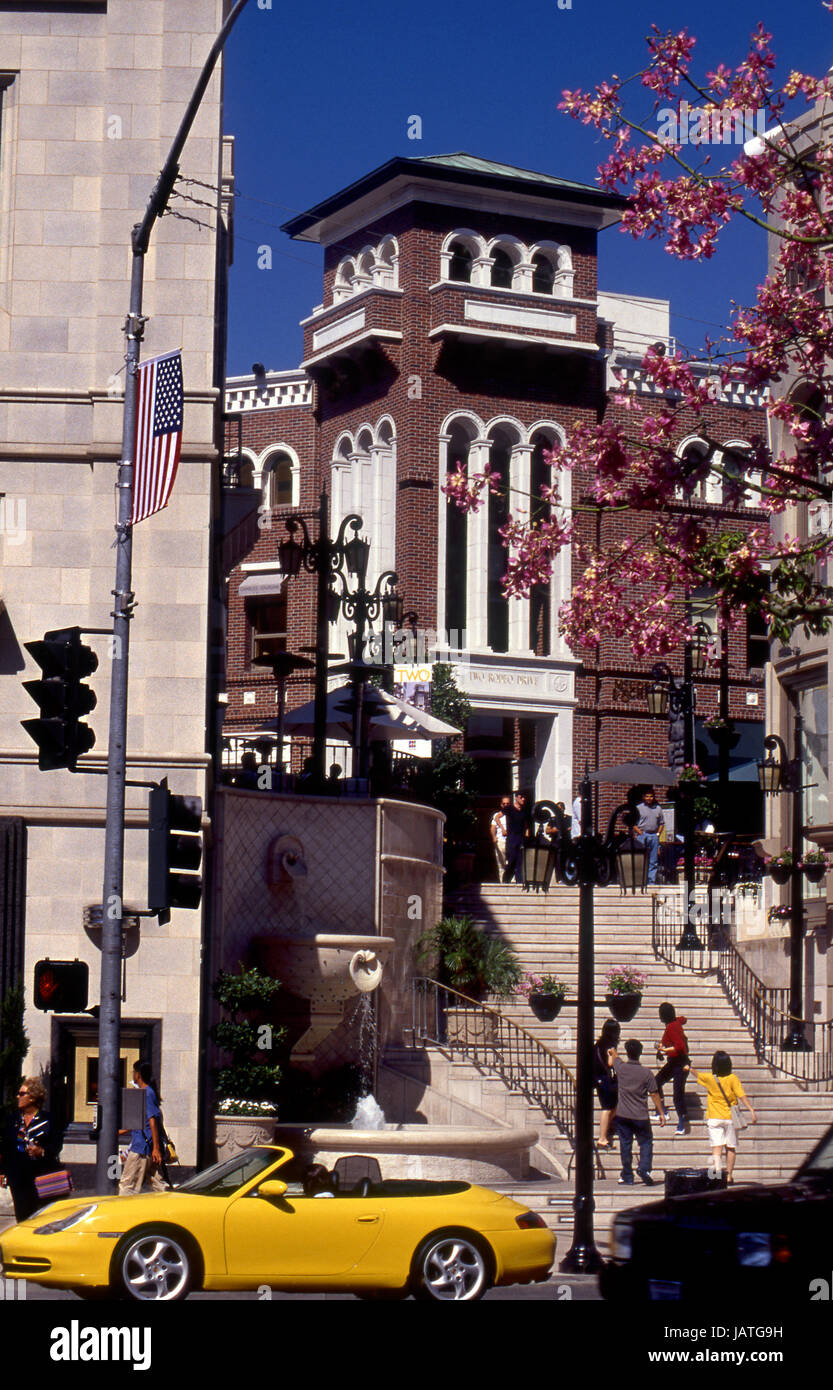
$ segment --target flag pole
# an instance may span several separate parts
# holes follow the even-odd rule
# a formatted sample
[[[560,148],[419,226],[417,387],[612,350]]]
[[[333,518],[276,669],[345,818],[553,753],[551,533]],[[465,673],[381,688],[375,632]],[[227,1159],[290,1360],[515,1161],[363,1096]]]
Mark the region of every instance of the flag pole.
[[[124,853],[124,830],[129,639],[129,624],[135,602],[132,590],[132,501],[135,455],[140,347],[146,320],[142,315],[144,258],[156,219],[164,213],[179,171],[178,160],[227,37],[249,0],[237,0],[212,46],[163,167],[149,199],[143,220],[133,227],[130,305],[124,328],[127,346],[122,446],[117,478],[116,566],[111,647],[111,672],[103,893],[98,1077],[99,1129],[96,1168],[96,1191],[103,1193],[114,1190],[118,1168],[119,1083]]]

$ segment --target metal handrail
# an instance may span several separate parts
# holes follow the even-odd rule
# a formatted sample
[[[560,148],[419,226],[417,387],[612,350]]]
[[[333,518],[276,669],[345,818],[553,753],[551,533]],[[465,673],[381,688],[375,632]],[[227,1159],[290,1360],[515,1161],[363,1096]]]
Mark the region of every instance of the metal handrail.
[[[783,1044],[794,1023],[789,1011],[789,988],[765,985],[748,964],[730,939],[724,922],[715,923],[711,911],[705,910],[704,921],[694,924],[698,935],[706,938],[702,950],[680,949],[677,943],[684,926],[683,900],[675,894],[673,901],[654,895],[652,912],[652,944],[656,956],[693,971],[713,972],[739,1017],[750,1031],[758,1058],[803,1083],[820,1083],[833,1081],[833,1020],[799,1020],[809,1045],[807,1052],[785,1050]]]
[[[428,977],[414,977],[411,982],[413,1031],[416,1044],[432,1043],[451,1052],[457,1052],[500,1076],[510,1089],[519,1091],[561,1129],[571,1142],[575,1142],[576,1085],[574,1076],[555,1054],[532,1034],[500,1012]]]

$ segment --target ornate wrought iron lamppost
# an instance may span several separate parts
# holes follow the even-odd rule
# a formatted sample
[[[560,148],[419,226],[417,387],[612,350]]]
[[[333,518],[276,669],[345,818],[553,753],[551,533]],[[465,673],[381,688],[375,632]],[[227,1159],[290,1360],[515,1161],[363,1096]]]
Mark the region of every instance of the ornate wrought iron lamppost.
[[[695,626],[692,638],[684,647],[684,672],[682,682],[678,681],[666,663],[658,662],[652,667],[651,678],[654,683],[649,689],[647,698],[649,714],[667,715],[672,725],[678,721],[682,723],[682,762],[690,767],[695,761],[694,716],[696,700],[693,678],[704,670],[707,662],[712,635],[707,623],[699,622]],[[692,911],[695,903],[694,836],[693,800],[687,787],[681,787],[678,803],[680,829],[684,839],[685,925],[677,948],[683,950],[702,950],[705,946],[698,936],[692,920]]]
[[[366,580],[370,543],[357,535],[362,523],[360,518],[349,518],[355,534],[344,548],[344,560],[347,571],[358,578],[358,587],[351,589],[340,561],[333,565],[331,575],[333,585],[337,580],[341,590],[333,586],[330,591],[333,602],[354,625],[354,632],[348,636],[350,660],[348,664],[353,686],[353,729],[354,775],[364,778],[368,775],[369,750],[364,717],[364,690],[369,677],[376,672],[384,674],[384,651],[381,662],[369,661],[366,654],[366,631],[377,619],[382,619],[382,636],[389,625],[398,626],[402,616],[403,600],[397,589],[398,577],[395,571],[386,571],[379,575],[372,590],[367,588]]]
[[[790,993],[789,1004],[790,1026],[782,1045],[784,1051],[812,1051],[805,1033],[803,987],[804,914],[802,869],[799,865],[802,852],[804,835],[802,807],[802,737],[804,725],[802,715],[795,709],[794,718],[794,757],[789,760],[785,742],[777,735],[771,734],[764,738],[764,749],[779,751],[779,760],[771,756],[758,762],[759,784],[766,795],[776,795],[784,790],[792,795],[792,861],[789,874],[790,890]]]

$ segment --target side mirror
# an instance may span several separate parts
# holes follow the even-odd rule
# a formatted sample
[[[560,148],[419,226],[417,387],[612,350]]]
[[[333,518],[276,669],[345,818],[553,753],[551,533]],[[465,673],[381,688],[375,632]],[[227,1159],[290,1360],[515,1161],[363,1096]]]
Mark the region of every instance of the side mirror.
[[[276,1179],[269,1179],[262,1183],[257,1190],[257,1195],[262,1197],[271,1198],[280,1198],[285,1195],[288,1189],[288,1184],[282,1180]]]

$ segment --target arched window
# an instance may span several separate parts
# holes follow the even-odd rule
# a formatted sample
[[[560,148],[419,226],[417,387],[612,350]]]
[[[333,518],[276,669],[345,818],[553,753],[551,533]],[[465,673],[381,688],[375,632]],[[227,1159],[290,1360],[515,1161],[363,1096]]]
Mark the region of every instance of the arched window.
[[[467,626],[467,541],[468,521],[467,514],[461,510],[450,496],[446,502],[445,606],[445,625],[449,632],[463,633]],[[449,473],[456,472],[459,464],[467,474],[472,435],[472,428],[467,422],[455,421],[450,430],[447,455]]]
[[[282,451],[270,455],[263,468],[264,503],[272,508],[293,504],[293,464],[290,456]]]
[[[679,495],[685,500],[702,501],[708,500],[708,483],[710,471],[709,448],[703,440],[695,439],[685,443],[679,453],[684,481]]]
[[[732,441],[724,444],[719,456],[719,463],[723,475],[720,480],[722,485],[722,499],[724,504],[732,506],[742,504],[747,506],[755,505],[755,500],[750,494],[748,467],[748,461],[751,454],[751,446],[743,441]]]
[[[551,482],[551,469],[543,455],[552,447],[552,441],[541,432],[536,432],[532,439],[532,451],[530,463],[530,519],[533,524],[550,520],[552,511],[551,504],[541,498],[541,488]],[[550,656],[551,585],[547,583],[533,585],[530,591],[529,620],[529,646],[531,651],[540,656]]]
[[[507,652],[509,648],[509,603],[502,593],[507,566],[507,551],[499,532],[509,517],[509,496],[512,448],[515,441],[506,428],[498,426],[490,435],[490,464],[493,471],[500,473],[499,492],[489,492],[488,503],[487,644],[493,652]]]
[[[377,248],[376,263],[374,277],[377,284],[385,288],[398,288],[398,246],[395,238],[389,237],[382,241]]]
[[[534,293],[552,295],[554,290],[555,270],[552,261],[540,251],[532,259],[533,270],[532,289]]]
[[[471,283],[472,275],[472,252],[463,242],[455,241],[450,248],[450,258],[448,276],[449,280],[465,283]]]
[[[514,264],[508,253],[500,247],[493,252],[492,259],[491,283],[493,287],[511,289],[513,284]]]

